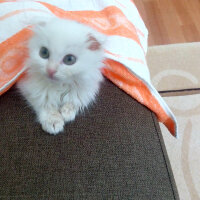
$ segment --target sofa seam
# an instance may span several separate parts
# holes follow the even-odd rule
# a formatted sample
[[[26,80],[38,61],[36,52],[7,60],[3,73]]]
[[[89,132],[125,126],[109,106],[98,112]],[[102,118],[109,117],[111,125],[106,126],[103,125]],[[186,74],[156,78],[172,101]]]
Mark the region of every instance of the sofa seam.
[[[163,90],[157,91],[161,94],[168,93],[181,92],[179,93],[184,92],[189,91],[187,92],[192,91],[200,91],[200,88],[189,88],[185,89],[177,89],[167,90]]]

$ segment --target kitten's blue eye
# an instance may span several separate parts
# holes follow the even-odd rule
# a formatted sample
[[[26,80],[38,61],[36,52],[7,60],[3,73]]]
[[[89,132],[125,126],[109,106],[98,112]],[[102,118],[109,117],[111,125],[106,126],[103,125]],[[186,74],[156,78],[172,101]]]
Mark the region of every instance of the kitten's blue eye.
[[[73,65],[76,61],[76,57],[73,55],[71,54],[69,54],[64,57],[63,62],[67,65]]]
[[[41,47],[39,54],[41,58],[46,59],[50,58],[49,57],[49,50],[45,47]]]

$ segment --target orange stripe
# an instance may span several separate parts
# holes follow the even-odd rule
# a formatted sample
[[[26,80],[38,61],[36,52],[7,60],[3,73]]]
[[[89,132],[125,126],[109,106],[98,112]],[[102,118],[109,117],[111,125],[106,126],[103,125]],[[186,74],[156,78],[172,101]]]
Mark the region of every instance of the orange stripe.
[[[167,114],[158,101],[151,93],[147,86],[127,69],[121,64],[113,60],[107,59],[105,63],[107,67],[102,69],[102,73],[109,79],[119,87],[129,94],[131,96],[146,106],[154,112],[155,112],[160,122],[164,123],[171,133],[175,136],[175,123]]]
[[[30,11],[34,11],[38,12],[38,11],[46,13],[49,13],[47,12],[42,10],[36,9],[22,9],[20,10],[16,10],[8,13],[0,17],[0,20],[4,20],[5,19],[13,16],[19,14],[23,12]]]
[[[0,96],[9,90],[15,83],[15,81],[14,81],[8,85],[4,90],[0,91]],[[17,78],[20,79],[23,75],[24,77],[24,73],[23,73]],[[1,89],[1,88],[0,87],[0,89]]]
[[[107,7],[104,9],[100,11],[64,11],[64,10],[50,4],[38,1],[40,3],[46,7],[54,14],[58,17],[63,18],[71,19],[90,26],[94,28],[100,32],[107,35],[117,35],[125,37],[132,39],[138,43],[141,46],[139,39],[137,35],[137,31],[133,25],[126,17],[120,9],[114,6]],[[121,21],[118,20],[120,17]]]
[[[118,3],[121,7],[126,8],[126,6],[125,6],[120,2],[116,0],[115,0],[117,4]]]
[[[25,10],[20,10],[14,11],[5,15],[1,17],[0,16],[0,20],[2,20],[8,17],[18,14],[22,12],[29,11],[34,11],[47,12],[42,10],[36,9],[23,9]],[[16,2],[19,0],[13,0],[15,1],[11,0],[3,0],[1,1],[0,2],[0,3],[11,2]],[[144,34],[141,30],[137,29],[138,33],[144,37]],[[119,5],[125,8],[126,8],[123,4],[116,0],[115,0]],[[134,2],[130,1],[134,4],[135,6]],[[43,2],[38,2],[41,3]]]
[[[13,2],[17,2],[19,0],[1,0],[0,3]]]
[[[0,88],[1,88],[7,83],[11,80],[23,69],[24,65],[25,58],[28,56],[28,50],[26,46],[25,42],[31,37],[32,33],[29,29],[23,29],[23,30],[19,32],[12,37],[8,39],[0,44],[0,59],[1,63],[0,64],[1,68],[0,79]]]
[[[0,92],[0,96],[9,90],[14,84],[15,83],[11,84],[3,90],[1,91]]]
[[[131,57],[124,57],[118,54],[115,54],[107,50],[105,50],[105,53],[109,54],[116,57],[117,58],[121,58],[126,59],[131,61],[136,62],[143,64],[144,64],[144,61],[143,60]]]
[[[143,37],[145,37],[144,33],[140,30],[141,29],[136,28],[137,32]]]

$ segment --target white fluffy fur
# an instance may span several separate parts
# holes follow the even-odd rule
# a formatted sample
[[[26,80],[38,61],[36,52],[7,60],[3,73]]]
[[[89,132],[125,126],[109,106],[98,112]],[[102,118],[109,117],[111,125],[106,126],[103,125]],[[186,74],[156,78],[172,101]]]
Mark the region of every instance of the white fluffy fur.
[[[95,96],[98,92],[102,78],[100,69],[103,65],[103,49],[102,44],[104,40],[104,36],[103,36],[92,29],[86,26],[73,21],[58,19],[56,18],[48,22],[36,24],[33,29],[35,34],[29,43],[29,58],[27,61],[27,76],[19,81],[18,86],[22,94],[27,100],[36,112],[38,119],[42,126],[43,130],[51,134],[57,134],[63,131],[65,122],[74,120],[78,112],[89,105],[95,98]],[[74,54],[77,58],[77,62],[73,65],[67,65],[62,62],[63,59],[66,54]],[[92,40],[89,40],[89,36],[94,37],[101,44],[99,48],[95,50],[91,50],[88,48],[91,44]],[[41,47],[45,47],[50,51],[50,55],[49,59],[44,59],[40,57],[39,52]],[[48,68],[52,68],[56,70],[53,79],[49,77],[47,72]]]

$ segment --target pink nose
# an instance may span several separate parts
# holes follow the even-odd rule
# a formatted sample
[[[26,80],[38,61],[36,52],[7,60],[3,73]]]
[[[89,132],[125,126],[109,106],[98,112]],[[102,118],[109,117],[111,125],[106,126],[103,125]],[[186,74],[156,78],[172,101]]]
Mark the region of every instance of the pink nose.
[[[47,69],[47,72],[50,78],[51,77],[52,78],[56,72],[56,70],[54,69]]]

